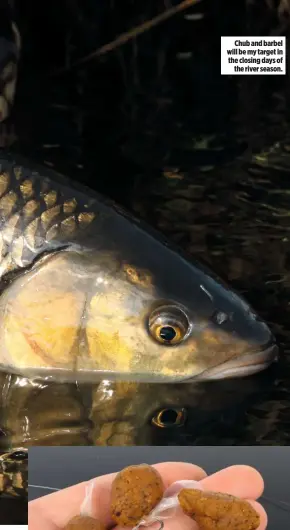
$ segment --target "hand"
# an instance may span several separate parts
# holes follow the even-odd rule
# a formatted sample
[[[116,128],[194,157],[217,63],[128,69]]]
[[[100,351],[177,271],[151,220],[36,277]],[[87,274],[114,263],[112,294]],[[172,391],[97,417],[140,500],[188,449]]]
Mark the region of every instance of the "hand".
[[[204,470],[197,466],[191,464],[170,462],[154,465],[161,475],[166,488],[175,481],[182,480],[200,480],[206,489],[209,490],[231,494],[250,501],[253,506],[260,516],[262,522],[257,530],[265,530],[267,525],[267,515],[262,506],[256,500],[263,494],[264,486],[262,477],[254,468],[238,465],[226,468],[208,477]],[[80,506],[84,499],[87,482],[84,482],[30,502],[28,511],[29,519],[29,530],[57,530],[64,527],[72,517],[79,514]],[[93,499],[93,511],[92,515],[102,522],[106,528],[112,528],[113,524],[110,518],[110,496],[111,486],[116,474],[110,474],[99,477],[95,480]],[[197,524],[182,513],[181,515],[165,522],[164,530],[175,530],[179,528],[183,530],[197,530]],[[115,529],[120,530],[120,526]]]

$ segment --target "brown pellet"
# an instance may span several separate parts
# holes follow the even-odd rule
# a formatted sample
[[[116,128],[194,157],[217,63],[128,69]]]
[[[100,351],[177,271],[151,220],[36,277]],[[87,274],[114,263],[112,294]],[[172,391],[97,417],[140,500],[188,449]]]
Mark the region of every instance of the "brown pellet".
[[[164,487],[160,474],[152,467],[146,464],[127,467],[118,474],[113,482],[111,496],[111,516],[114,522],[123,526],[133,527],[156,506],[163,497]]]
[[[254,509],[249,502],[226,494],[211,492],[207,492],[191,489],[184,489],[179,492],[178,497],[181,506],[185,514],[194,519],[199,526],[200,530],[256,530],[259,526],[260,522],[260,518],[258,514]]]
[[[88,516],[75,516],[70,520],[64,528],[63,530],[105,530],[105,528],[103,524],[99,521],[98,520]]]

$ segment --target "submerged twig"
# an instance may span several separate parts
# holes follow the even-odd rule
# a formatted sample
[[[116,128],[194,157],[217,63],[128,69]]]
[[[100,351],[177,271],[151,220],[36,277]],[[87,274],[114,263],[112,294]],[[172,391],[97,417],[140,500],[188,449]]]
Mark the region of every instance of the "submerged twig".
[[[120,35],[112,41],[102,46],[93,52],[75,62],[69,67],[65,67],[53,72],[52,76],[68,72],[72,69],[101,56],[118,48],[126,43],[170,18],[176,14],[185,10],[203,0],[184,0],[178,5],[170,8],[153,18]]]

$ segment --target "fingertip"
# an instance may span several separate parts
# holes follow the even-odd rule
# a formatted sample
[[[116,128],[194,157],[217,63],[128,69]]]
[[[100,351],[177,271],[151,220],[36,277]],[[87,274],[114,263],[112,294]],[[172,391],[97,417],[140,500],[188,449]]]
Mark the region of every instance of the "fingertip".
[[[241,498],[251,499],[254,500],[259,498],[262,494],[264,490],[264,480],[260,473],[253,467],[245,465],[234,465],[223,469],[203,479],[203,484],[206,489],[211,489],[214,491],[231,494]]]
[[[252,495],[248,495],[248,499],[255,499],[259,498],[263,494],[264,490],[264,480],[260,472],[255,468],[251,466],[245,465],[235,465],[225,469],[231,469],[231,467],[238,473],[240,474],[240,479],[249,484],[251,481]]]
[[[157,469],[161,475],[166,488],[170,486],[174,482],[181,480],[194,480],[199,481],[204,479],[208,476],[205,470],[199,466],[190,463],[182,462],[167,462],[155,464],[152,466]]]

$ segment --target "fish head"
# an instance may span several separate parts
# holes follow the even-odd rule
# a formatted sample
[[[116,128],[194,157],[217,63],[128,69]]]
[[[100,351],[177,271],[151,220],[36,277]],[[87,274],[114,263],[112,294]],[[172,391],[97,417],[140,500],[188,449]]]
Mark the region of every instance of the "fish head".
[[[127,368],[137,381],[170,381],[174,382],[203,381],[245,376],[261,371],[277,359],[277,347],[274,336],[268,326],[257,314],[244,298],[237,293],[207,267],[185,255],[157,233],[136,220],[128,225],[125,215],[118,219],[118,224],[111,220],[107,228],[114,242],[111,249],[119,248],[123,250],[119,254],[119,267],[111,276],[109,291],[111,298],[110,303],[108,294],[102,299],[106,305],[111,303],[111,320],[116,328],[112,327],[109,336],[113,336],[125,347],[128,363]],[[97,303],[95,310],[91,312],[98,319],[106,314],[96,307],[101,300],[99,292],[95,299]],[[103,322],[92,328],[105,331],[106,327]],[[115,346],[112,351],[119,349]]]
[[[161,253],[151,254],[151,262],[145,270],[140,264],[135,266],[136,258],[125,264],[122,272],[126,277],[126,282],[119,290],[122,303],[126,300],[123,322],[119,328],[119,335],[130,337],[131,349],[139,353],[134,358],[136,375],[141,366],[140,374],[150,374],[149,382],[156,380],[180,382],[191,381],[203,381],[239,377],[253,374],[267,368],[277,357],[278,348],[272,333],[268,326],[245,300],[212,272],[200,264],[185,259],[167,247]],[[120,306],[115,314],[117,320],[122,314]],[[145,263],[144,255],[141,263]]]
[[[263,369],[275,359],[277,351],[273,336],[267,325],[256,314],[247,302],[204,266],[186,258],[154,232],[135,221],[118,214],[103,216],[103,219],[82,241],[43,257],[29,270],[12,283],[2,296],[0,303],[0,321],[1,363],[3,367],[26,377],[39,377],[58,380],[96,381],[110,378],[140,382],[174,382],[199,381],[247,375]]]

